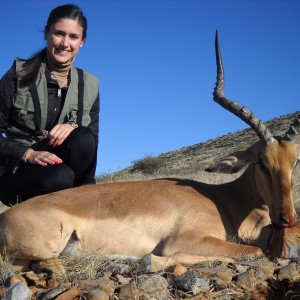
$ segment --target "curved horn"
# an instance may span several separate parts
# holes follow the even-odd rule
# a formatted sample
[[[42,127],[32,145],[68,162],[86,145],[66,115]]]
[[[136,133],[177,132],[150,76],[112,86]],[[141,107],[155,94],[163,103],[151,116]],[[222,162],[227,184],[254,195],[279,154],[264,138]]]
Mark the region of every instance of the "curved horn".
[[[243,106],[225,97],[224,92],[224,73],[221,55],[219,46],[218,35],[218,31],[216,31],[215,44],[216,57],[217,71],[217,78],[216,85],[214,89],[213,97],[214,101],[221,105],[223,107],[237,116],[249,125],[256,133],[261,141],[266,144],[269,144],[273,142],[274,138],[269,130],[263,122],[257,118],[254,114]]]
[[[300,134],[300,113],[297,118],[292,122],[284,137],[285,140],[293,143],[295,140],[296,136]]]

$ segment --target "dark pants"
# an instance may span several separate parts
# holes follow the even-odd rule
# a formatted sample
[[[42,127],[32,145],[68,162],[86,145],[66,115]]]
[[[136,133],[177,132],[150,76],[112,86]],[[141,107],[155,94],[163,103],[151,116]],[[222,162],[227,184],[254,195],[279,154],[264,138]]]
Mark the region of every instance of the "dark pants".
[[[95,138],[89,129],[84,127],[80,127],[72,131],[72,132],[61,146],[54,147],[45,146],[42,150],[51,152],[55,154],[63,160],[62,164],[43,166],[28,163],[21,166],[15,174],[9,173],[4,174],[0,179],[0,200],[7,205],[13,205],[17,203],[36,196],[74,187],[89,184],[95,184],[95,175],[97,155],[97,147]]]

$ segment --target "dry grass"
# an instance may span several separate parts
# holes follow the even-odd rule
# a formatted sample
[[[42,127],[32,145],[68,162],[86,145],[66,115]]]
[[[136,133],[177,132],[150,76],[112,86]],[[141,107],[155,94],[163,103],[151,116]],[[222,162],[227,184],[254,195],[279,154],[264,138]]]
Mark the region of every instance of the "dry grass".
[[[13,258],[5,254],[4,255],[0,255],[0,283],[4,283],[6,279],[10,276],[15,273],[15,272],[12,265]]]
[[[86,280],[84,279],[94,280],[103,276],[107,273],[135,273],[137,269],[138,264],[138,260],[122,259],[113,259],[106,256],[100,253],[93,253],[86,255],[82,255],[74,257],[66,256],[61,258],[62,262],[65,267],[67,272],[68,280],[76,280],[74,279]]]

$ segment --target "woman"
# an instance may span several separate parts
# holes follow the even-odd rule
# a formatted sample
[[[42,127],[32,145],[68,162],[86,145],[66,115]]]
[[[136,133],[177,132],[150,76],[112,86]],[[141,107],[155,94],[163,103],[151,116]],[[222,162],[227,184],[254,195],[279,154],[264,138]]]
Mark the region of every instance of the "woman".
[[[0,83],[0,200],[7,205],[12,205],[35,196],[86,184],[95,183],[96,156],[98,141],[99,109],[99,96],[98,79],[94,76],[73,66],[76,55],[85,42],[87,30],[87,21],[80,8],[75,5],[63,5],[51,10],[44,32],[47,47],[26,60],[17,59],[10,70],[4,75]]]

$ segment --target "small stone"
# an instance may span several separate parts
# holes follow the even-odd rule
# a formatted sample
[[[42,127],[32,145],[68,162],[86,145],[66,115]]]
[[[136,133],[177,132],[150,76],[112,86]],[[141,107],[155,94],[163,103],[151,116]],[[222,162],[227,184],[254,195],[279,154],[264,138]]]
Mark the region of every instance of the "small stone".
[[[296,263],[290,263],[290,264],[280,269],[278,273],[278,280],[282,281],[285,280],[295,280],[299,278],[300,278],[300,275],[298,271],[297,270]]]
[[[210,280],[205,278],[198,277],[196,280],[195,286],[200,290],[204,292],[208,292],[210,289]]]
[[[114,277],[117,279],[118,283],[120,283],[122,285],[128,284],[129,283],[131,279],[123,276],[119,274]]]
[[[273,263],[268,261],[263,261],[265,262],[260,263],[257,268],[263,275],[265,275],[265,277],[261,276],[263,280],[265,280],[272,277],[274,273],[275,269],[275,267]]]
[[[208,299],[207,296],[206,296],[201,293],[192,297],[188,298],[190,300],[207,300]]]
[[[142,291],[148,296],[152,299],[169,300],[170,298],[170,294],[168,288],[168,281],[163,277],[157,274],[154,275],[149,277],[150,276],[142,276],[138,278],[138,288]]]
[[[49,291],[45,294],[44,295],[41,299],[42,300],[49,300],[56,299],[56,297],[63,293],[66,289],[61,287],[57,287]]]
[[[97,287],[99,288],[110,296],[112,296],[114,292],[115,288],[115,285],[113,281],[107,278],[99,278],[101,279],[93,280],[82,280],[78,281],[79,284],[88,287],[92,287],[96,288]]]
[[[141,296],[141,292],[138,289],[136,283],[132,281],[132,282],[129,283],[121,287],[120,291],[118,296],[120,300],[131,300],[136,298],[140,296]]]
[[[50,289],[52,289],[56,288],[59,284],[57,280],[53,278],[49,279],[47,283],[47,287]]]
[[[250,269],[245,272],[240,274],[237,276],[236,285],[240,287],[245,290],[253,290],[258,282],[257,278],[255,277],[254,270],[252,269]]]
[[[5,286],[9,287],[14,284],[19,282],[23,282],[23,283],[27,284],[25,278],[19,274],[15,274],[11,276],[6,280],[5,285]]]
[[[70,289],[66,291],[65,291],[60,295],[55,298],[57,300],[73,300],[80,295],[81,292],[79,288],[78,287],[74,287]]]
[[[188,270],[188,269],[180,264],[179,264],[175,266],[172,273],[173,274],[175,278],[180,276],[187,272]]]
[[[27,272],[23,275],[27,282],[29,286],[33,285],[39,288],[46,288],[47,286],[46,281],[40,278],[38,275],[31,271],[32,272]]]
[[[2,298],[2,300],[14,300],[18,299],[27,300],[31,300],[32,294],[31,290],[27,287],[26,283],[22,282],[17,282],[10,287]]]
[[[89,300],[108,300],[110,299],[108,294],[107,294],[103,291],[99,289],[93,289],[88,292]]]
[[[183,291],[191,291],[196,282],[196,276],[194,271],[193,270],[189,270],[182,275],[174,279],[175,286],[179,289]]]
[[[38,274],[45,272],[51,277],[54,278],[61,279],[59,280],[65,279],[66,275],[66,271],[60,260],[57,258],[51,258],[45,260],[33,263],[30,266],[33,271]]]
[[[0,299],[2,299],[2,298],[5,294],[7,290],[8,289],[2,288],[0,288]]]

